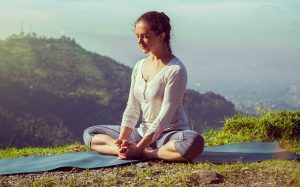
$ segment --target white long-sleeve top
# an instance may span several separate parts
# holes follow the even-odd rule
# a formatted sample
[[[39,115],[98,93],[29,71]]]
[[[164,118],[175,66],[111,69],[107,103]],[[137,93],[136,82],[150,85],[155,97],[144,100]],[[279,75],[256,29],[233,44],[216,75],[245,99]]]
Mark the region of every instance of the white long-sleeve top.
[[[142,66],[145,60],[144,58],[136,63],[133,69],[131,77],[131,83],[127,105],[122,117],[121,126],[125,126],[134,129],[140,116],[140,112],[142,111],[142,122],[137,130],[142,137],[155,133],[152,142],[156,140],[163,131],[176,130],[174,129],[183,130],[189,129],[188,120],[183,107],[183,99],[186,91],[187,79],[187,73],[184,64],[176,57],[175,57],[165,66],[150,80],[146,82],[142,76]]]

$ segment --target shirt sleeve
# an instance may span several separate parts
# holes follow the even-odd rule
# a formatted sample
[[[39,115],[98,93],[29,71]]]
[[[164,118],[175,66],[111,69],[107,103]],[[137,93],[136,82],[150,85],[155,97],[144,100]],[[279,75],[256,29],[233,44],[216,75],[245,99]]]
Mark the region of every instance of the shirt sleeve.
[[[182,105],[184,95],[186,91],[187,79],[187,74],[186,69],[181,67],[171,72],[168,79],[164,90],[164,94],[162,104],[162,106],[159,113],[157,117],[153,122],[147,131],[145,135],[146,136],[150,135],[150,134],[154,133],[153,137],[152,142],[155,141],[171,121],[174,115],[176,110],[181,103]]]
[[[121,126],[124,126],[134,129],[140,116],[141,107],[140,103],[137,99],[134,94],[134,87],[137,74],[137,68],[138,62],[134,67],[132,72],[131,79],[131,84],[128,98],[127,105],[123,114],[122,119]]]

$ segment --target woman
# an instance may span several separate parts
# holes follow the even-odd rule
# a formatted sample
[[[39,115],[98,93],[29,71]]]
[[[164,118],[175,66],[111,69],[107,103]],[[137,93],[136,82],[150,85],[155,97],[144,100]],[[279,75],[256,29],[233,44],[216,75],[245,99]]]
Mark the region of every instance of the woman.
[[[131,85],[127,105],[123,114],[121,126],[111,125],[103,125],[93,126],[85,130],[84,135],[85,144],[89,146],[95,151],[102,154],[117,155],[119,159],[127,159],[152,158],[175,161],[189,161],[193,159],[203,151],[204,145],[204,141],[200,134],[189,129],[188,120],[183,108],[183,99],[186,91],[187,75],[185,67],[179,59],[172,54],[170,43],[170,33],[171,29],[170,20],[168,16],[161,12],[150,11],[145,13],[138,18],[135,23],[135,32],[139,46],[144,53],[150,56],[137,62],[134,67],[131,78]],[[140,115],[142,109],[142,122],[138,128],[135,128]]]

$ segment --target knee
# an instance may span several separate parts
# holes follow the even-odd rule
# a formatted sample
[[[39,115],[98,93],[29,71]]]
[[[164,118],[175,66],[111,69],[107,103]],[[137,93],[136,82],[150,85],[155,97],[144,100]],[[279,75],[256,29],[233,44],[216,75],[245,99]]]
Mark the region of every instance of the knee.
[[[204,140],[202,136],[198,133],[194,131],[183,131],[183,140],[178,142],[179,145],[176,147],[179,147],[179,152],[181,153],[182,157],[189,161],[193,160],[195,158],[203,152],[204,148]]]
[[[205,143],[203,137],[198,133],[194,133],[196,134],[194,138],[194,146],[193,148],[198,151],[197,152],[196,156],[197,156],[202,153],[204,149],[204,145]]]
[[[90,127],[85,130],[84,129],[83,136],[84,144],[91,148],[92,148],[93,145],[98,144],[103,144],[104,141],[105,143],[105,137],[106,137],[104,133],[101,128],[97,127],[96,129],[93,125],[92,127]]]
[[[105,127],[101,125],[97,125],[95,126],[91,126],[84,130],[83,135],[84,144],[88,146],[89,147],[91,147],[92,143],[92,138],[93,140],[95,136],[99,134],[105,134]]]

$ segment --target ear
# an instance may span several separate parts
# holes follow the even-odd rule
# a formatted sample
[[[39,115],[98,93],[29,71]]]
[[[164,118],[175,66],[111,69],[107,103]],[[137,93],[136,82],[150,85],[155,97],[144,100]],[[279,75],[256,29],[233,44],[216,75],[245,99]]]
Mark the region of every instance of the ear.
[[[166,35],[165,32],[163,32],[160,34],[160,38],[162,42],[163,41]]]

